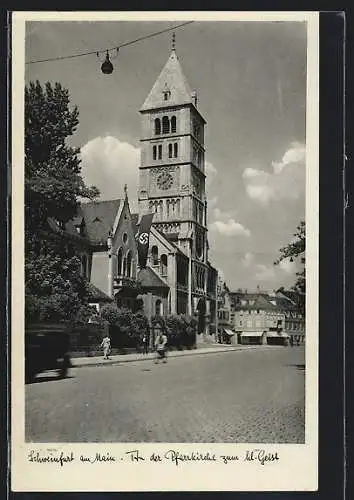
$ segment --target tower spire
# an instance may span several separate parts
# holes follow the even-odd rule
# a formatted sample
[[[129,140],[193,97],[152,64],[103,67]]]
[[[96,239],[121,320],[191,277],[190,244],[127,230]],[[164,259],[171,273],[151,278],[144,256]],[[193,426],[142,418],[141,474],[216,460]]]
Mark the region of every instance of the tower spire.
[[[173,31],[172,38],[172,51],[175,51],[176,49],[176,43],[175,34]]]

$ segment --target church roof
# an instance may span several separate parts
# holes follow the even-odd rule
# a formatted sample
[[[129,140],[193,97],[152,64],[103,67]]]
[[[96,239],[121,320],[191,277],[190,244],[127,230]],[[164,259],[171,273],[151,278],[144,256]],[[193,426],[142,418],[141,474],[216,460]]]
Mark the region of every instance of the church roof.
[[[168,285],[150,268],[148,266],[147,268],[139,270],[137,278],[142,288],[151,288],[168,289]]]
[[[175,50],[172,50],[171,54],[168,60],[154,84],[141,109],[143,111],[155,108],[185,104],[193,104],[192,93],[179,61]],[[167,102],[164,98],[164,91],[170,91],[170,96]]]
[[[91,202],[81,204],[80,208],[80,212],[84,219],[86,234],[91,243],[96,244],[106,244],[107,238],[109,233],[112,229],[118,212],[121,201],[119,198],[114,200]]]

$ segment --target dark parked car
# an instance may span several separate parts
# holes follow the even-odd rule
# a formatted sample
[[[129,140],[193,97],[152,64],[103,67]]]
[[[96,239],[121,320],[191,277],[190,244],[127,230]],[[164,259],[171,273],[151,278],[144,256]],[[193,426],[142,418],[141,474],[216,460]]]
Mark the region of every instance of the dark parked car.
[[[40,325],[33,324],[26,326],[25,333],[25,374],[26,382],[32,381],[36,375],[44,371],[51,370],[57,370],[59,378],[62,378],[66,376],[71,365],[69,352],[70,338],[69,332],[65,326],[60,324]]]

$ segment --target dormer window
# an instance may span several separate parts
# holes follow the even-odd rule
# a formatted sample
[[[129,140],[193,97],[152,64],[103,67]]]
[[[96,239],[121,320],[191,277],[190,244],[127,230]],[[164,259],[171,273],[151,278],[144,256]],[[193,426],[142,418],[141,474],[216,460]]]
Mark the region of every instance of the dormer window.
[[[170,91],[166,86],[164,90],[163,89],[163,93],[164,101],[165,101],[169,100],[171,96],[171,92]]]

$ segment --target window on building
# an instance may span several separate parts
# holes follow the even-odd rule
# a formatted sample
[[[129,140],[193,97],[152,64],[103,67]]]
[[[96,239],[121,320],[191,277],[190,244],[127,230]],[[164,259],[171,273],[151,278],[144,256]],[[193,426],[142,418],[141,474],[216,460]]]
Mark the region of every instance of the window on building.
[[[178,143],[174,143],[174,157],[177,158],[178,156]]]
[[[169,144],[168,147],[168,154],[169,158],[172,158],[172,151],[173,147],[172,149],[172,144]]]
[[[153,160],[156,160],[157,156],[157,148],[155,144],[153,147]]]
[[[154,265],[158,265],[158,248],[155,244],[153,247],[152,245],[151,252],[152,264]]]
[[[260,310],[258,308],[257,310],[257,314],[260,314]]]
[[[159,145],[158,148],[158,159],[162,159],[162,145]]]
[[[166,276],[167,274],[167,256],[166,254],[162,254],[160,259],[161,273],[162,276]]]
[[[117,255],[117,272],[118,276],[121,276],[122,272],[122,268],[123,252],[122,248],[120,248]]]
[[[162,119],[162,133],[164,134],[168,134],[170,131],[170,121],[168,117],[166,116],[165,115]]]
[[[127,277],[131,277],[131,268],[132,260],[131,251],[129,251],[126,258],[126,275]]]
[[[242,326],[242,321],[239,322],[240,326]]]
[[[171,131],[172,133],[176,133],[176,116],[172,116],[171,121]]]
[[[156,118],[155,121],[155,135],[160,135],[161,133],[161,122],[159,118]]]
[[[161,316],[162,314],[162,303],[160,299],[158,299],[155,304],[155,315],[157,316]]]

